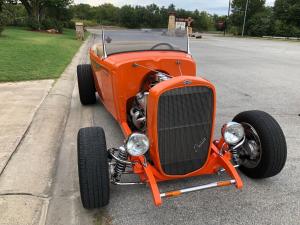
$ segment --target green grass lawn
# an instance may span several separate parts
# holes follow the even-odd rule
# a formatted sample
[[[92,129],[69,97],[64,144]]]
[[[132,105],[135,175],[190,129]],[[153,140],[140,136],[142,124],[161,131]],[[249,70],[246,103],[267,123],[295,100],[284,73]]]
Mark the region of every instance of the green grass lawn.
[[[29,31],[23,28],[7,27],[0,37],[0,82],[11,81],[46,79],[58,78],[65,68],[70,62],[73,56],[77,51],[82,42],[75,40],[75,31],[67,29],[65,29],[63,34],[51,34]]]

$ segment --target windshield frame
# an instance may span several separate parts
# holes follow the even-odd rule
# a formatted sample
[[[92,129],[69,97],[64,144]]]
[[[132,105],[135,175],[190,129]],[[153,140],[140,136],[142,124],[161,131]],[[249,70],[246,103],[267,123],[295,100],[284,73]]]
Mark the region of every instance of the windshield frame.
[[[108,54],[106,49],[105,32],[104,28],[102,26],[102,39],[103,53],[104,53],[102,58],[105,59],[111,55],[121,54],[123,53],[138,52],[155,51],[163,51],[180,52],[185,53],[191,55],[190,48],[190,42],[189,37],[188,28],[186,28],[186,40],[187,50],[171,49],[152,49],[154,50],[149,49],[137,50],[123,51],[119,52],[115,52]]]

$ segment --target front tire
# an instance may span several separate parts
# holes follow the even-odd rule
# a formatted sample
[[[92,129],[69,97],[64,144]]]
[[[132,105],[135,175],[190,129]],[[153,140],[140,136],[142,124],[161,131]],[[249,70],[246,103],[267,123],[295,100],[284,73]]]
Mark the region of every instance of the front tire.
[[[99,208],[104,206],[109,203],[109,177],[107,156],[105,136],[103,129],[100,127],[87,127],[79,130],[78,135],[77,143],[78,159],[78,168],[81,200],[84,208],[88,209]]]
[[[239,168],[244,174],[252,178],[265,178],[274,176],[280,172],[283,168],[285,164],[287,155],[287,149],[285,137],[283,132],[281,128],[277,122],[272,116],[265,112],[256,110],[251,111],[246,111],[239,114],[234,117],[233,121],[244,124],[250,125],[255,131],[259,138],[260,142],[260,157],[258,162],[252,166],[247,166],[242,164]]]
[[[92,69],[90,64],[82,64],[77,66],[77,76],[79,92],[79,95],[81,103],[84,105],[94,104],[96,101],[95,89],[94,80],[92,72]]]

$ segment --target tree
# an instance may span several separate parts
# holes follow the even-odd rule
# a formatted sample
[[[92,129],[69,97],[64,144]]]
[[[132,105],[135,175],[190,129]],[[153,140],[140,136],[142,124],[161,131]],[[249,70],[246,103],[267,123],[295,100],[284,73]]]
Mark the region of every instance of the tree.
[[[136,6],[126,5],[120,8],[115,6],[111,4],[106,3],[95,7],[85,4],[71,5],[69,10],[75,19],[81,19],[90,21],[93,23],[94,21],[103,25],[119,25],[124,26],[130,28],[139,28],[143,27],[156,28],[166,28],[168,24],[168,17],[170,12],[175,12],[177,17],[188,18],[186,17],[191,17],[195,20],[193,26],[200,30],[214,29],[214,21],[213,17],[209,14],[205,12],[200,13],[197,9],[195,12],[189,11],[182,9],[177,9],[173,3],[167,7],[160,7],[156,4],[152,4],[145,6]]]
[[[138,17],[139,23],[139,27],[148,27],[148,21],[149,17],[148,19],[149,14],[147,10],[144,6],[135,6],[135,12],[137,19]]]
[[[271,7],[267,7],[262,11],[254,14],[248,22],[248,27],[247,34],[251,36],[257,36],[272,35],[272,27],[273,11]]]
[[[90,13],[93,17],[98,23],[108,25],[115,25],[119,23],[119,8],[114,6],[114,5],[106,3],[96,7],[93,7],[91,11],[93,13]]]
[[[140,23],[136,13],[135,8],[130,5],[124,5],[120,10],[120,23],[126,27],[131,28],[135,28],[139,27]]]
[[[176,8],[174,4],[172,2],[168,7],[168,12],[171,13],[176,11]]]
[[[223,15],[220,16],[216,14],[213,14],[211,17],[213,24],[214,28],[219,31],[224,31],[226,25],[227,27],[228,25],[227,21],[227,16]],[[226,22],[227,24],[225,24]]]
[[[236,27],[237,27],[240,32],[238,33],[241,33],[243,22],[244,15],[245,11],[246,1],[248,0],[233,0],[232,3],[231,8],[232,6],[232,13],[230,17],[231,24]],[[265,7],[265,0],[249,0],[249,2],[247,12],[246,23],[245,28],[246,34],[249,27],[248,21],[257,13],[264,11]]]
[[[213,16],[212,16],[206,12],[202,11],[202,12],[197,11],[199,10],[195,10],[192,14],[188,15],[191,16],[194,20],[194,22],[192,23],[194,30],[203,31],[211,30],[214,29],[214,25],[215,27]]]
[[[295,26],[300,26],[300,0],[276,0],[274,6],[274,14],[275,18],[282,21]]]
[[[160,23],[159,27],[166,27],[168,23],[169,12],[168,9],[163,6],[160,8]]]
[[[160,24],[161,17],[160,16],[160,9],[156,4],[152,4],[145,7],[145,22],[148,27],[154,28],[158,28]]]
[[[25,20],[27,16],[26,10],[25,9],[23,5],[17,2],[6,2],[4,6],[2,7],[3,9],[3,13],[6,18],[7,22],[7,24],[12,25],[21,25],[21,26],[25,25]]]
[[[274,22],[275,20],[273,27],[274,35],[281,36],[295,36],[300,37],[300,0],[276,0],[274,6]]]
[[[88,4],[80,4],[72,6],[71,7],[70,9],[72,10],[74,18],[85,20],[91,20],[93,18],[93,14],[92,16],[91,11],[92,7]]]
[[[32,24],[30,25],[34,25],[31,27],[35,29],[40,29],[40,25],[42,20],[45,19],[46,11],[47,8],[52,8],[61,9],[66,7],[72,3],[72,0],[20,0],[21,2],[24,6],[28,14],[30,20]]]
[[[4,0],[0,0],[0,35],[1,35],[3,31],[5,26],[7,23],[7,16],[5,12],[4,11],[6,1]]]
[[[4,11],[3,10],[4,2],[4,0],[0,0],[0,12]]]

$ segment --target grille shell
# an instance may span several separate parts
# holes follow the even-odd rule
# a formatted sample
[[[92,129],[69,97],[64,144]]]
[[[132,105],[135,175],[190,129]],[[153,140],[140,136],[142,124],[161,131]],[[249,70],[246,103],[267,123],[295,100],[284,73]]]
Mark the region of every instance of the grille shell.
[[[209,87],[203,86],[188,86],[169,90],[160,95],[158,105],[158,117],[157,121],[158,137],[158,148],[161,167],[166,175],[183,175],[199,169],[203,166],[207,159],[210,143],[213,119],[214,100],[213,91]]]

